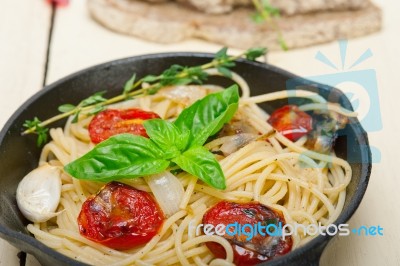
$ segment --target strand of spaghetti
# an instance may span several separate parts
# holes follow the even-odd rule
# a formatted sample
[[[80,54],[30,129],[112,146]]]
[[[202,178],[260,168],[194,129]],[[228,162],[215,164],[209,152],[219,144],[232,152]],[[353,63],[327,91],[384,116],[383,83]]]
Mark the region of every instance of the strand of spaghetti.
[[[258,200],[262,197],[267,198],[271,197],[279,191],[284,183],[285,182],[275,181],[273,185],[268,189],[266,191],[263,195],[261,194],[262,192],[260,189],[260,193],[256,200]],[[268,181],[272,182],[270,180],[266,180],[265,178],[264,183]],[[262,187],[261,188],[262,190]],[[256,191],[255,192],[256,194]]]
[[[34,224],[28,224],[27,226],[27,230],[34,235],[35,235],[36,238],[40,239],[45,242],[47,243],[45,244],[53,248],[61,247],[62,245],[61,240],[63,239],[61,238],[44,231],[39,228],[36,227],[37,224],[33,225]]]
[[[225,261],[227,260],[219,259],[215,259],[208,265],[213,266],[233,266],[235,265],[231,262]]]
[[[63,130],[60,128],[53,128],[49,130],[49,134],[52,139],[57,146],[58,146],[68,154],[71,154],[71,146],[68,140],[64,137]]]
[[[259,198],[262,200],[268,202],[271,204],[275,204],[281,200],[286,196],[288,189],[287,183],[286,182],[282,182],[281,187],[280,185],[279,189],[276,194],[269,197],[263,196]]]
[[[227,164],[232,165],[236,164],[240,159],[241,158],[246,156],[247,154],[252,152],[252,149],[258,147],[258,145],[256,142],[252,142],[225,158],[220,161],[219,162],[221,166],[222,169],[226,169],[227,168]],[[226,176],[229,175],[228,173],[224,172]]]
[[[208,266],[208,264],[201,259],[200,256],[194,256],[193,259],[196,265],[199,266]]]
[[[330,215],[334,212],[334,208],[332,204],[323,193],[321,193],[318,189],[314,188],[307,183],[294,177],[290,177],[280,174],[271,174],[269,178],[275,180],[290,182],[292,182],[304,188],[305,189],[309,190],[326,206],[330,214]]]
[[[311,197],[311,204],[308,206],[307,211],[308,213],[313,214],[316,210],[318,206],[319,202],[318,198],[313,195]]]
[[[141,260],[136,260],[135,263],[135,265],[140,266],[152,266],[153,264],[145,262]]]
[[[116,250],[107,247],[89,240],[83,237],[79,234],[75,232],[69,230],[57,228],[55,229],[50,230],[50,233],[57,236],[64,237],[83,243],[93,248],[95,248],[106,254],[124,258],[130,256],[124,252],[120,252]]]
[[[150,258],[157,256],[160,256],[160,254],[163,254],[172,248],[174,244],[174,238],[172,234],[172,237],[168,237],[168,239],[164,241],[164,243],[146,254],[147,255],[143,257],[145,258],[143,259]],[[173,231],[176,230],[173,226]]]
[[[68,210],[69,211],[64,211],[65,214],[59,214],[62,215],[66,215],[70,221],[75,221],[75,220],[77,216],[74,215],[76,211],[73,211],[72,213],[72,208],[73,202],[69,201],[65,198],[63,198],[60,200],[60,204],[64,206],[64,210]]]
[[[243,176],[253,173],[258,170],[272,163],[277,159],[279,155],[267,156],[271,154],[264,152],[258,152],[244,158],[233,166],[229,165],[226,175],[227,179],[227,185],[229,185],[237,180]],[[223,170],[227,169],[223,166]]]
[[[194,189],[198,179],[197,177],[191,176],[190,179],[190,181],[186,188],[186,190],[184,194],[180,204],[179,207],[181,209],[185,209],[187,206],[192,195],[194,191]]]
[[[72,178],[72,181],[76,189],[76,192],[82,204],[83,203],[86,201],[86,197],[83,189],[81,183],[81,181],[75,178]]]
[[[98,256],[92,256],[82,250],[82,248],[75,245],[72,242],[65,238],[63,238],[62,241],[63,246],[68,249],[72,251],[75,255],[75,256],[80,258],[82,260],[87,263],[91,262],[92,264],[99,265],[103,265],[103,258],[100,259],[96,257]]]
[[[196,184],[194,189],[195,191],[202,192],[211,196],[221,199],[233,201],[237,199],[228,194],[210,187],[204,185],[198,184]]]
[[[313,216],[306,212],[301,210],[296,210],[298,211],[291,211],[292,218],[293,217],[301,217],[306,219],[312,224],[318,224],[317,220]]]
[[[271,163],[286,159],[291,159],[293,158],[303,162],[312,167],[315,166],[315,162],[308,157],[294,152],[286,153],[278,154],[265,158],[265,156],[259,156],[256,154],[247,158],[231,168],[237,168],[242,167],[247,164],[250,160],[261,158],[259,159],[266,158],[264,159],[252,164],[251,166],[241,171],[239,171],[233,175],[229,177],[229,174],[227,174],[228,178],[227,179],[227,186],[241,177],[241,176],[250,174],[263,167],[270,165]]]
[[[250,95],[250,89],[247,82],[239,75],[233,71],[231,71],[231,79],[238,84],[242,92],[242,94],[241,98],[243,98],[244,99],[249,97]],[[213,69],[209,69],[205,70],[206,73],[210,75],[223,76],[225,76],[219,72],[216,68],[211,68]]]
[[[234,261],[233,260],[233,250],[231,245],[225,238],[215,235],[201,235],[189,240],[185,242],[182,246],[185,250],[193,246],[208,242],[215,242],[219,244],[225,249],[226,255],[226,260],[230,262]]]
[[[261,177],[262,179],[262,175],[258,174],[249,174],[251,175],[243,176],[243,178],[233,183],[228,185],[226,189],[226,191],[232,191],[238,187],[244,184],[250,183],[254,181],[258,181]],[[256,200],[256,196],[254,196],[255,201]],[[254,189],[254,193],[256,193],[255,191]],[[268,165],[267,169],[269,167]],[[264,169],[263,171],[265,171]]]
[[[177,232],[176,230],[175,239],[175,251],[179,261],[181,265],[188,265],[190,264],[188,260],[184,255],[184,250],[182,246],[182,240],[185,229],[186,231],[190,222],[190,220],[194,217],[191,215],[187,215],[189,216],[186,216],[179,226]]]
[[[203,246],[195,248],[194,248],[183,252],[183,256],[186,258],[190,258],[194,256],[198,256],[207,252],[208,251],[209,251],[207,247]],[[171,255],[170,258],[166,260],[162,261],[162,265],[193,265],[191,264],[181,264],[177,255],[175,253],[172,257]],[[159,260],[158,261],[159,263]]]
[[[171,103],[172,102],[167,99],[163,100],[165,101],[162,101],[152,108],[152,111],[156,113],[163,119],[165,119],[167,115],[167,112]]]
[[[332,111],[345,116],[350,117],[357,117],[358,115],[358,113],[344,108],[339,105],[331,103],[325,103],[321,104],[317,103],[309,103],[311,104],[307,104],[299,106],[299,109],[303,111],[323,110],[325,110]]]
[[[276,165],[275,164],[271,164],[264,168],[263,170],[259,176],[257,177],[255,186],[254,187],[254,191],[253,196],[255,201],[257,201],[260,199],[261,191],[265,182],[266,181],[269,174],[275,169]]]
[[[300,205],[301,210],[306,210],[306,208],[309,202],[310,198],[310,191],[308,190],[303,190],[301,202],[301,207]]]
[[[308,150],[302,147],[296,145],[292,142],[279,133],[276,133],[276,137],[280,142],[289,147],[293,151],[312,159],[320,160],[333,163],[342,166],[346,173],[345,175],[345,179],[344,184],[345,182],[346,186],[350,183],[352,174],[352,170],[350,165],[349,164],[349,163],[344,160],[337,157],[331,155],[327,155]]]
[[[207,255],[201,260],[205,262],[203,263],[207,263],[206,264],[213,260],[214,258],[213,254],[209,254]]]
[[[205,204],[205,203],[210,201],[212,198],[213,197],[204,193],[201,193],[205,195],[201,197],[201,198],[194,202],[190,205],[190,209],[194,210],[200,206],[200,205]],[[198,194],[200,194],[199,191]]]
[[[269,114],[267,113],[258,106],[256,105],[258,104],[247,104],[249,105],[245,105],[244,108],[247,114],[248,113],[253,113],[257,116],[258,116],[260,120],[265,122],[269,118]]]
[[[259,103],[276,100],[296,97],[301,98],[306,98],[319,103],[326,103],[326,100],[321,96],[316,93],[310,91],[302,90],[281,90],[283,91],[279,91],[252,97],[248,98],[241,99],[240,103],[242,104]]]
[[[59,147],[58,147],[53,141],[45,145],[43,149],[39,160],[40,162],[44,162],[48,160],[49,156],[52,154],[59,160],[60,160],[63,165],[64,165],[68,164],[71,160],[69,154],[68,154]]]
[[[253,112],[252,113],[251,109],[246,106],[245,107],[246,114],[248,117],[248,123],[250,123],[256,130],[262,134],[264,134],[272,130],[272,126],[270,124],[266,123],[266,120],[264,120],[257,115]]]
[[[63,184],[61,190],[62,194],[64,192],[70,191],[73,191],[75,188],[73,184]]]
[[[175,242],[175,235],[178,228],[178,227],[175,223],[171,226],[172,232],[172,233],[164,246],[160,246],[160,248],[159,249],[155,249],[148,253],[143,257],[143,260],[149,263],[155,264],[160,262],[164,262],[165,260],[174,256],[175,256],[174,244]],[[164,248],[168,247],[168,249]]]
[[[290,213],[285,207],[278,204],[270,204],[266,202],[265,201],[265,205],[277,210],[281,212],[284,216],[287,225],[288,224],[294,224],[294,220],[291,215]],[[293,245],[292,249],[298,247],[301,240],[299,236],[295,234],[293,236],[292,234],[293,241]]]

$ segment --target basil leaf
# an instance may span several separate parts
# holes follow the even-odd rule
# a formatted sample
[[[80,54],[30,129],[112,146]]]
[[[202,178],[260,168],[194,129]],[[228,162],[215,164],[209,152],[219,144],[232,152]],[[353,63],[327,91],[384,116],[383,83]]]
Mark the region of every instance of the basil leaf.
[[[163,159],[163,152],[150,140],[144,137],[130,134],[121,134],[112,137],[95,146],[92,150],[83,156],[67,165],[63,169],[76,178],[95,181],[103,181],[105,182],[122,178],[131,178],[159,173],[166,169],[169,165],[169,161]]]
[[[168,121],[160,119],[153,119],[144,121],[143,125],[145,128],[147,133],[152,141],[160,148],[166,153],[170,153],[164,156],[164,158],[172,158],[178,156],[180,151],[184,150],[188,144],[190,133],[189,131],[182,131],[177,128],[174,124]]]
[[[220,92],[211,94],[202,99],[197,101],[189,107],[183,110],[174,123],[181,131],[190,131],[191,133],[189,141],[191,147],[198,145],[203,145],[209,136],[211,136],[218,132],[223,126],[226,123],[232,118],[238,107],[239,95],[237,85],[234,85]]]
[[[197,146],[191,148],[176,158],[172,159],[173,162],[177,164],[180,168],[198,178],[207,184],[211,186],[221,190],[226,188],[225,178],[222,170],[219,163],[215,158],[214,155],[205,148],[201,146]]]

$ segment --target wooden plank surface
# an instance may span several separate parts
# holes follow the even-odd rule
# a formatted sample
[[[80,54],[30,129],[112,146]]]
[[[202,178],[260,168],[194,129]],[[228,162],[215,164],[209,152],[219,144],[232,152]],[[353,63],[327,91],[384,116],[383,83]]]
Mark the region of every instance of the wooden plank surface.
[[[395,72],[398,65],[400,39],[399,35],[400,19],[397,13],[400,8],[400,2],[391,0],[376,1],[384,9],[385,19],[384,30],[380,33],[369,37],[352,40],[348,43],[348,52],[346,67],[353,62],[367,49],[371,49],[374,56],[352,70],[372,69],[376,71],[383,122],[383,129],[369,133],[371,144],[379,149],[382,157],[380,162],[374,164],[370,182],[366,195],[358,210],[349,223],[352,227],[379,225],[384,228],[384,237],[358,236],[336,237],[323,254],[321,265],[400,265],[400,255],[397,251],[400,241],[400,231],[397,226],[400,222],[400,212],[397,207],[400,200],[400,194],[397,190],[400,186],[400,177],[395,168],[399,161],[396,151],[400,150],[400,143],[397,136],[400,131],[398,119],[397,100],[400,96],[400,92],[396,85],[400,83],[400,76]],[[140,54],[173,51],[196,51],[215,52],[221,46],[201,41],[191,40],[179,44],[165,45],[144,42],[138,39],[117,34],[103,28],[89,18],[84,1],[72,1],[68,7],[58,9],[56,15],[50,53],[49,68],[46,83],[51,83],[66,75],[92,65],[116,59]],[[14,88],[8,91],[1,89],[1,93],[7,93],[7,98],[1,97],[2,109],[11,114],[18,104],[39,88],[43,74],[43,50],[39,61],[39,52],[29,55],[34,51],[38,51],[37,44],[32,46],[32,42],[37,43],[42,38],[45,44],[46,30],[41,34],[40,26],[29,43],[33,48],[25,50],[25,55],[16,47],[21,40],[22,36],[26,37],[28,27],[49,21],[49,10],[40,0],[19,1],[1,0],[7,7],[8,12],[0,10],[0,53],[1,57],[0,70],[8,75],[0,75],[0,80],[5,88]],[[343,70],[333,70],[314,59],[315,55],[319,51],[325,54],[336,64],[340,65],[340,55],[337,43],[333,43],[294,51],[273,53],[268,56],[271,63],[303,76],[313,76],[345,72],[347,68]],[[3,251],[4,244],[0,244],[0,265],[19,265],[15,256],[16,250],[12,253],[7,250]],[[18,9],[22,6],[21,2],[31,8],[24,13],[27,18],[24,26],[11,15],[11,8]],[[30,55],[38,60],[29,61],[31,66],[17,65],[13,68],[5,65],[3,59],[14,60],[16,55],[25,65]],[[19,75],[23,72],[30,78],[26,80],[9,77]],[[27,265],[31,266],[38,265],[34,258],[28,257]],[[360,99],[362,103],[370,100],[365,94]],[[5,38],[10,39],[8,45],[2,45]],[[0,122],[5,120],[7,116],[2,114]],[[16,20],[14,25],[4,21]],[[35,20],[32,14],[35,7]],[[21,90],[16,92],[15,87]]]
[[[44,1],[32,0],[1,0],[0,5],[0,101],[1,110],[0,119],[0,129],[11,115],[18,107],[22,103],[42,87],[46,59],[47,43],[51,14],[51,8]],[[6,266],[19,265],[19,260],[17,256],[18,250],[0,238],[0,264]]]

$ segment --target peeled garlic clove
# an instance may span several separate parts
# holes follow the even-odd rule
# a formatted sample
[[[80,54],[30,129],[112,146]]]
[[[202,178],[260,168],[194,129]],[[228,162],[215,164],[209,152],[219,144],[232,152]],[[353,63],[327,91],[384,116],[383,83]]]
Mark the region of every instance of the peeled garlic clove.
[[[33,170],[22,179],[17,188],[16,197],[18,206],[23,215],[29,220],[33,222],[44,222],[59,214],[55,212],[59,204],[61,195],[61,188],[62,184],[61,179],[61,170],[57,167],[46,164]]]

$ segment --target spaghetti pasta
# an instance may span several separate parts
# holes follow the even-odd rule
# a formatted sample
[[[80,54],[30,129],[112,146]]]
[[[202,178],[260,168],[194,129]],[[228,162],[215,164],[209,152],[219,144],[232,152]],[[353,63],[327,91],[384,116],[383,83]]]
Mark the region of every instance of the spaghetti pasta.
[[[180,210],[165,221],[160,232],[145,245],[130,250],[118,251],[93,242],[80,235],[76,220],[82,205],[89,196],[95,194],[105,183],[77,180],[66,173],[62,173],[62,191],[61,200],[57,211],[62,211],[59,215],[46,222],[29,224],[27,228],[38,240],[65,255],[86,263],[100,265],[233,265],[233,250],[231,244],[224,238],[219,236],[200,235],[190,232],[189,224],[199,225],[207,209],[222,200],[241,202],[257,201],[269,207],[281,211],[287,224],[297,223],[302,225],[317,224],[327,225],[335,221],[342,210],[346,194],[346,188],[350,181],[352,174],[350,164],[332,154],[321,154],[304,148],[305,138],[292,142],[274,130],[266,121],[268,115],[255,104],[288,97],[303,97],[315,100],[316,104],[309,104],[299,108],[306,110],[320,109],[327,104],[321,96],[307,91],[298,91],[292,94],[285,91],[250,97],[248,86],[242,78],[236,74],[232,78],[244,88],[236,118],[251,125],[261,136],[228,155],[217,155],[218,159],[226,178],[227,189],[222,191],[204,184],[195,177],[185,172],[180,172],[177,176],[184,188],[184,193],[179,205]],[[39,164],[49,163],[60,168],[91,150],[94,146],[90,141],[87,128],[92,116],[81,114],[78,122],[74,124],[71,117],[67,122],[64,129],[56,128],[49,130],[52,140],[43,148]],[[155,112],[163,119],[174,119],[186,107],[198,99],[192,98],[174,98],[169,90],[179,90],[180,86],[161,90],[157,94],[145,96],[119,104],[115,104],[112,108],[130,108],[135,107]],[[206,241],[220,244],[227,254],[225,260],[216,258],[205,245]],[[143,191],[152,192],[143,178],[121,180],[121,182]],[[314,237],[305,235],[300,226],[298,233],[293,235],[293,249],[302,245]],[[205,147],[211,151],[218,151],[229,137],[223,135],[207,143]],[[191,86],[191,90],[198,90],[206,94],[215,91],[217,86]],[[355,115],[342,110],[335,106],[328,105],[328,109],[350,116]],[[209,70],[208,74],[216,74],[216,70]]]

